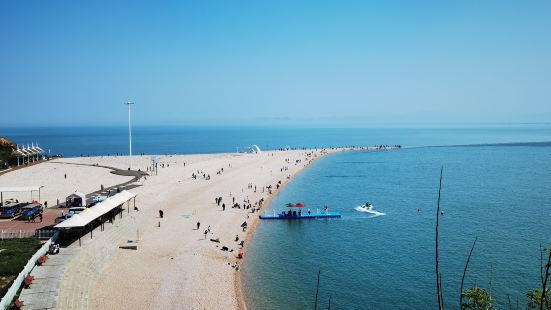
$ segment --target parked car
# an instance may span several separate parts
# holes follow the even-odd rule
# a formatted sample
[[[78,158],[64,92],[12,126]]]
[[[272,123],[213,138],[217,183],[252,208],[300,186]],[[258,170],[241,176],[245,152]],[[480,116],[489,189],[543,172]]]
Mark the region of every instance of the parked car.
[[[70,213],[66,214],[62,216],[56,218],[55,221],[56,224],[60,223],[70,218],[75,214],[73,213]]]
[[[31,203],[21,208],[21,216],[18,218],[25,220],[32,219],[39,215],[42,211],[42,205],[38,203]]]
[[[13,218],[17,216],[21,213],[21,204],[8,204],[1,207],[0,208],[0,218]]]
[[[72,207],[70,208],[69,209],[68,214],[77,214],[87,209],[85,208],[87,207]]]
[[[103,201],[108,198],[105,196],[97,195],[95,195],[91,197],[91,202],[96,203],[98,203]]]
[[[18,204],[18,200],[16,200],[12,198],[6,200],[2,203],[3,202],[0,202],[0,206],[8,206]]]

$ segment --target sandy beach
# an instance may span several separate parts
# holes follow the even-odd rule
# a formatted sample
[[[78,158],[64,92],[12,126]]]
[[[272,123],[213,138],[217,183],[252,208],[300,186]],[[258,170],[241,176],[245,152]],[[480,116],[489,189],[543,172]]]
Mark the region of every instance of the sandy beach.
[[[233,200],[242,205],[249,203],[253,205],[262,198],[267,199],[271,196],[264,187],[272,185],[275,192],[278,181],[284,182],[300,171],[313,159],[321,156],[319,151],[306,155],[309,151],[288,151],[258,154],[238,154],[177,156],[159,158],[165,165],[156,176],[149,177],[143,187],[136,189],[142,220],[139,251],[119,251],[96,281],[94,302],[95,308],[146,308],[179,309],[183,307],[197,309],[228,309],[245,308],[238,283],[239,273],[233,266],[242,264],[237,257],[240,248],[235,240],[236,234],[242,241],[251,230],[243,232],[240,226],[245,220],[250,226],[258,217],[258,213],[250,214],[251,210],[232,208]],[[209,181],[199,176],[195,181],[190,175],[199,171],[211,176]],[[225,212],[215,202],[215,197],[221,197],[226,206]],[[163,209],[165,215],[162,220],[158,218],[158,209]],[[222,246],[228,247],[229,251],[221,251]],[[209,239],[219,239],[220,243],[213,242]],[[205,238],[204,232],[211,227]],[[197,230],[197,221],[202,224]],[[216,173],[223,168],[221,174]]]
[[[81,246],[67,265],[57,292],[57,309],[75,308],[74,295],[81,296],[86,308],[107,309],[246,309],[241,290],[239,272],[242,260],[236,257],[241,249],[249,256],[246,247],[260,213],[252,213],[252,208],[258,208],[260,199],[264,199],[262,213],[274,195],[299,172],[324,154],[343,151],[338,149],[327,151],[277,151],[258,154],[226,154],[153,156],[159,169],[135,183],[131,191],[137,194],[136,205],[139,210],[128,210],[129,216],[123,217],[108,235],[96,229],[93,238]],[[104,166],[124,169],[128,167],[128,157],[105,157],[62,158],[0,176],[0,185],[27,185],[32,180],[33,185],[43,185],[42,200],[56,201],[76,190],[87,193],[97,190],[101,184],[108,186],[126,182],[132,178],[111,174]],[[146,171],[151,164],[152,156],[133,156],[133,169]],[[117,248],[122,242],[139,239],[138,250],[125,250]],[[242,222],[247,222],[249,229],[244,232],[241,227]],[[79,291],[75,293],[74,283],[78,283]],[[220,205],[214,200],[218,197],[222,198]],[[245,239],[244,249],[238,244]],[[159,215],[159,209],[164,212],[163,219]],[[233,204],[239,204],[240,208],[233,208]],[[272,195],[269,192],[268,186],[272,186]]]
[[[65,202],[65,197],[76,191],[87,193],[93,192],[99,190],[102,184],[107,188],[114,185],[130,181],[132,177],[116,175],[111,173],[109,169],[82,165],[68,165],[63,163],[66,159],[61,160],[53,160],[44,162],[21,169],[16,170],[0,175],[0,187],[37,186],[43,186],[40,194],[42,203],[47,202],[47,206],[54,206],[59,199],[60,203]],[[29,193],[25,192],[22,193],[4,193],[4,199],[13,198],[22,201],[38,200],[38,192]]]

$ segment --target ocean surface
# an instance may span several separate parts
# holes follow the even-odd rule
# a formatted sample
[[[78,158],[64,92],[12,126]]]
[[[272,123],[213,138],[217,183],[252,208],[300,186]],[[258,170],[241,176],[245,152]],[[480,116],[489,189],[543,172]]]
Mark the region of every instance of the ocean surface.
[[[440,259],[445,304],[457,309],[461,276],[473,239],[478,238],[466,280],[466,287],[477,285],[491,290],[499,308],[506,308],[508,295],[514,305],[518,297],[522,309],[526,303],[526,291],[539,285],[539,243],[551,245],[551,125],[506,127],[395,129],[330,129],[135,127],[133,131],[133,154],[176,154],[232,152],[254,144],[264,149],[358,145],[400,144],[408,148],[394,151],[340,153],[322,158],[296,177],[273,201],[268,210],[280,211],[287,202],[304,202],[311,210],[325,206],[344,215],[342,219],[298,221],[261,221],[247,251],[242,276],[249,306],[253,309],[313,309],[317,272],[321,270],[319,309],[327,309],[329,297],[335,309],[437,309],[434,269],[434,227],[440,166],[444,168],[440,246]],[[22,144],[36,142],[48,152],[67,156],[128,154],[128,133],[125,127],[55,128],[0,128],[0,135]],[[374,212],[362,212],[356,208],[368,201],[374,205]]]
[[[512,127],[444,128],[368,128],[362,129],[354,128],[332,129],[284,128],[229,127],[181,127],[159,126],[155,127],[135,126],[132,131],[132,140],[133,154],[182,154],[235,152],[251,145],[257,145],[262,149],[268,149],[335,146],[366,145],[392,145],[399,144],[405,146],[461,145],[472,144],[551,141],[551,125],[521,125]],[[87,155],[128,154],[128,127],[58,127],[36,128],[4,128],[0,127],[0,135],[8,138],[16,143],[25,145],[37,142],[49,154],[62,154],[68,157]]]
[[[526,292],[539,286],[540,244],[551,245],[551,143],[543,144],[454,147],[422,147],[393,151],[340,153],[322,158],[292,181],[273,201],[267,212],[284,210],[287,202],[303,202],[313,210],[328,205],[331,211],[341,211],[343,219],[291,221],[260,221],[247,252],[243,276],[245,293],[252,309],[313,309],[315,297],[317,273],[321,269],[319,308],[327,310],[329,298],[335,309],[437,309],[435,281],[435,216],[440,169],[443,165],[443,185],[441,207],[444,213],[440,223],[440,260],[445,304],[452,309],[458,309],[461,276],[473,239],[478,238],[466,279],[466,287],[477,285],[492,291],[498,308],[507,308],[508,295],[514,305],[518,297],[522,309],[526,304]],[[374,205],[373,212],[360,212],[356,208],[368,201]]]

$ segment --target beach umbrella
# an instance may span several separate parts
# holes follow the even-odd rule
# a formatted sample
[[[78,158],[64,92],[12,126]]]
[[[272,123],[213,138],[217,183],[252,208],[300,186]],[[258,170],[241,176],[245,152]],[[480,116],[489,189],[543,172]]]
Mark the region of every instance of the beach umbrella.
[[[294,204],[292,203],[288,203],[286,206],[290,208],[294,208],[295,207],[300,208],[305,207],[305,204],[303,203],[298,203]]]

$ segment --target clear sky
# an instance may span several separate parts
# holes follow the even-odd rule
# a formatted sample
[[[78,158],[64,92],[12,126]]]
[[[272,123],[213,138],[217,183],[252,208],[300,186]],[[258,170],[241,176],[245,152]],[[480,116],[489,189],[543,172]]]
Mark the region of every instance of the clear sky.
[[[551,122],[551,1],[407,1],[227,1],[127,1],[0,1],[0,126],[22,124],[51,125],[125,124],[127,115],[123,101],[135,101],[134,117],[136,124],[233,125],[245,124],[337,126],[422,125],[438,123]]]

